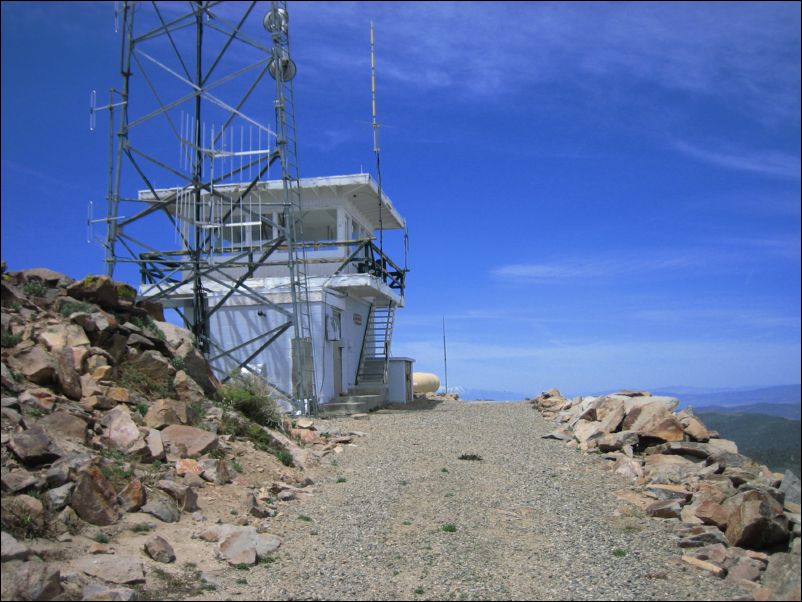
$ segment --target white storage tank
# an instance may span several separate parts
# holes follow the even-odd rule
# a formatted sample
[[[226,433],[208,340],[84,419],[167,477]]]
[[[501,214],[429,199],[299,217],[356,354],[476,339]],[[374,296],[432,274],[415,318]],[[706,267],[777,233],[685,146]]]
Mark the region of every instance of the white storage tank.
[[[435,393],[440,387],[440,382],[439,378],[436,374],[425,372],[415,372],[413,375],[413,387],[415,395],[421,395],[427,393]]]

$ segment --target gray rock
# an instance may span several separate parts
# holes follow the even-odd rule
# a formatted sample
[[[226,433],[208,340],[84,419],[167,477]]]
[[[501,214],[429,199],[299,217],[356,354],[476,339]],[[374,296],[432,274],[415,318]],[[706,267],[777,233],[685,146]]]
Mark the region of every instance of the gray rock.
[[[98,583],[90,583],[83,588],[82,593],[82,600],[86,602],[103,601],[126,602],[138,599],[135,590],[122,587],[115,587]]]
[[[682,510],[682,503],[676,499],[669,499],[654,502],[646,508],[647,513],[652,516],[662,518],[679,518]]]
[[[66,506],[73,490],[75,484],[70,482],[46,492],[43,497],[45,505],[49,511],[60,511]]]
[[[712,544],[722,544],[728,547],[730,544],[723,532],[714,526],[702,525],[698,525],[679,531],[680,539],[679,546],[683,548],[706,546]]]
[[[22,562],[13,572],[13,582],[12,586],[16,599],[29,600],[52,600],[61,594],[63,590],[60,581],[60,571],[56,568],[35,557],[27,562]]]
[[[171,545],[162,537],[155,535],[146,542],[144,547],[147,554],[155,561],[163,563],[170,563],[176,561],[176,555]]]
[[[170,425],[161,431],[162,440],[165,446],[175,447],[176,446],[186,446],[186,456],[200,455],[216,448],[218,443],[218,437],[211,433],[194,427],[183,425]]]
[[[56,363],[50,353],[40,346],[36,345],[26,352],[17,357],[20,367],[20,372],[30,381],[42,385],[52,384],[56,375]]]
[[[790,470],[786,470],[783,476],[782,482],[779,488],[779,490],[785,494],[785,499],[796,504],[800,504],[800,479]]]
[[[37,425],[45,429],[52,440],[59,440],[64,439],[82,444],[86,443],[87,420],[71,412],[58,410],[42,418],[38,421]]]
[[[776,553],[771,556],[761,582],[762,586],[771,589],[773,596],[768,599],[781,600],[800,600],[800,571],[801,567],[800,556],[794,554]]]
[[[60,391],[69,398],[75,400],[80,400],[82,395],[82,390],[80,377],[75,368],[73,356],[73,349],[69,346],[64,346],[58,353],[56,359],[56,376]]]
[[[3,467],[0,471],[0,482],[2,486],[2,491],[6,492],[15,493],[22,491],[33,486],[38,482],[37,478],[27,471],[21,468],[11,471]]]
[[[134,584],[146,582],[142,563],[135,558],[100,555],[87,557],[78,562],[78,568],[86,574],[104,581],[119,584]]]
[[[190,513],[199,510],[197,503],[198,498],[197,494],[193,488],[186,485],[177,483],[169,480],[159,480],[156,485],[159,489],[169,494],[176,502],[181,510]]]
[[[2,530],[0,548],[0,561],[5,562],[13,560],[25,560],[32,555],[32,551],[24,544],[19,541],[12,535]]]
[[[155,490],[148,494],[148,501],[141,509],[141,511],[152,515],[158,518],[164,522],[178,522],[180,519],[180,511],[176,502],[171,496],[161,491]]]
[[[8,446],[22,462],[29,465],[34,465],[43,463],[52,462],[64,454],[53,441],[51,441],[46,431],[41,427],[37,425],[19,434],[12,436]]]
[[[266,534],[259,534],[254,527],[241,527],[233,525],[223,525],[218,528],[219,536],[219,542],[216,547],[216,557],[226,560],[232,565],[241,564],[254,564],[258,558],[266,558],[281,546],[281,541],[277,536]]]

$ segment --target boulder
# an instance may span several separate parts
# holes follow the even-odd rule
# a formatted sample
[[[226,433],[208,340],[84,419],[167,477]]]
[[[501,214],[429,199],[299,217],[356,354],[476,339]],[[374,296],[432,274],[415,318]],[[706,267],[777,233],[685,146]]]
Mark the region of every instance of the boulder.
[[[267,557],[281,546],[281,541],[278,537],[267,534],[261,534],[253,527],[242,527],[231,525],[222,525],[217,529],[219,536],[216,552],[217,557],[226,560],[232,565],[243,564],[255,564],[256,560]]]
[[[159,331],[164,335],[166,343],[170,349],[174,351],[181,347],[182,344],[187,343],[191,345],[194,338],[192,332],[186,329],[170,323],[162,321],[154,320],[154,322]]]
[[[30,561],[20,562],[9,574],[13,580],[11,587],[15,599],[22,600],[54,600],[62,593],[61,578],[59,569],[41,560],[37,557],[33,557]],[[4,583],[4,590],[7,588]]]
[[[654,454],[646,457],[644,464],[644,477],[648,482],[657,483],[680,483],[684,482],[698,471],[702,465],[677,455]]]
[[[800,479],[790,470],[786,470],[783,476],[782,482],[779,488],[779,490],[785,494],[785,500],[792,503],[800,504]]]
[[[753,549],[765,549],[777,544],[786,542],[789,538],[788,523],[781,504],[771,496],[761,491],[752,490],[740,493],[725,502],[724,507],[730,510],[727,529],[725,533],[728,541],[733,545]]]
[[[71,495],[69,504],[82,519],[94,525],[105,526],[115,523],[119,518],[117,503],[117,495],[112,486],[105,478],[97,467],[90,466],[79,473],[74,490]]]
[[[24,490],[37,484],[39,479],[21,467],[12,471],[3,466],[0,470],[0,480],[3,492],[16,493]]]
[[[138,512],[147,502],[147,490],[139,479],[134,479],[126,485],[126,487],[118,494],[117,498],[121,508],[126,512]]]
[[[601,436],[597,441],[599,449],[603,452],[617,451],[626,446],[635,446],[638,444],[639,440],[638,434],[634,431],[620,431]]]
[[[22,543],[9,533],[2,531],[2,538],[0,541],[0,559],[3,563],[14,560],[25,560],[33,554],[28,546]]]
[[[82,589],[81,596],[81,600],[85,602],[105,601],[126,602],[138,599],[135,590],[123,587],[116,587],[105,584],[97,583],[89,583]]]
[[[210,432],[190,426],[182,425],[170,425],[161,431],[162,442],[167,446],[173,447],[178,446],[186,446],[186,456],[201,455],[217,447],[218,441],[218,437]]]
[[[710,433],[700,419],[694,416],[686,416],[679,421],[683,429],[694,441],[705,442],[710,439]]]
[[[201,474],[202,478],[218,485],[223,485],[232,481],[232,476],[226,460],[210,459],[206,459],[199,462],[203,471]]]
[[[59,386],[59,390],[67,397],[74,400],[80,400],[82,393],[81,381],[79,375],[74,366],[73,348],[65,345],[57,355],[56,370],[57,381]]]
[[[165,452],[160,431],[153,429],[149,429],[145,439],[145,443],[147,447],[147,455],[146,460],[150,461],[161,460],[165,459]]]
[[[16,357],[20,367],[19,371],[30,381],[42,385],[46,385],[50,384],[54,381],[56,373],[56,363],[51,355],[42,347],[37,345]]]
[[[217,390],[219,384],[215,378],[211,374],[207,361],[199,351],[190,343],[185,342],[176,350],[175,355],[183,360],[184,366],[184,370],[204,391],[208,395],[213,395]]]
[[[75,413],[59,410],[42,418],[37,422],[37,426],[42,427],[46,432],[48,436],[52,440],[57,440],[62,439],[85,445],[87,441],[87,420],[79,416]]]
[[[35,425],[27,430],[15,435],[11,436],[8,446],[23,463],[29,465],[34,465],[51,462],[63,455],[63,451],[50,439],[46,431],[41,426]]]
[[[623,422],[622,430],[635,430],[639,435],[667,441],[682,441],[684,437],[684,432],[680,423],[671,413],[663,403],[653,401],[635,406],[627,412]]]
[[[725,530],[729,519],[729,513],[718,503],[710,499],[705,499],[695,506],[695,516],[701,520],[704,524],[717,526],[720,529]]]
[[[3,525],[10,529],[17,528],[29,534],[39,534],[43,532],[45,525],[45,511],[43,503],[37,498],[25,494],[13,496],[3,496],[1,500]]]
[[[775,553],[769,558],[767,567],[761,581],[761,585],[768,590],[769,594],[765,599],[778,600],[800,600],[800,574],[801,564],[799,555],[784,553]]]
[[[711,437],[707,442],[710,447],[716,449],[717,451],[730,453],[737,454],[738,452],[737,444],[733,441],[716,437]]]
[[[698,525],[682,529],[678,534],[680,537],[679,546],[683,548],[697,547],[715,544],[730,545],[724,533],[715,526],[705,525]]]
[[[180,511],[176,502],[170,495],[158,490],[155,490],[149,493],[147,504],[141,508],[141,511],[152,515],[158,518],[164,522],[178,522],[180,519]]]
[[[187,404],[182,401],[178,401],[170,399],[159,399],[151,405],[144,417],[144,421],[147,426],[154,429],[161,429],[167,426],[177,424],[187,424],[188,420],[187,411]]]
[[[646,509],[647,512],[650,516],[662,518],[679,518],[682,510],[682,504],[680,500],[676,499],[669,499],[665,500],[657,501],[649,505]]]
[[[180,510],[191,513],[199,510],[197,503],[198,498],[195,490],[191,487],[168,480],[161,480],[156,483],[157,488],[169,494],[176,502]]]
[[[171,545],[162,537],[155,535],[145,543],[144,548],[147,554],[155,561],[163,563],[170,563],[176,561],[176,555]]]
[[[196,403],[202,401],[205,397],[204,390],[183,370],[178,370],[173,381],[173,385],[176,391],[178,397],[182,402],[189,403]]]
[[[67,504],[75,485],[70,482],[49,490],[43,495],[44,504],[50,512],[54,512],[61,511]]]
[[[144,446],[138,427],[131,417],[129,413],[125,410],[125,406],[118,406],[107,414],[103,421],[106,422],[106,431],[103,438],[109,447],[128,453],[141,450]]]
[[[90,556],[79,561],[77,565],[79,569],[88,575],[109,582],[117,584],[136,584],[146,582],[142,563],[135,558],[129,557],[105,556]]]

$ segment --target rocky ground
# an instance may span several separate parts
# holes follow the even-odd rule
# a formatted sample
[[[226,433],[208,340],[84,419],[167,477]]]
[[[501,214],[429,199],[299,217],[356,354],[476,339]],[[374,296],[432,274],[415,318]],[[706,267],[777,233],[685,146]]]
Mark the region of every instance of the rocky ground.
[[[553,391],[534,400],[540,415],[528,404],[476,404],[437,398],[357,417],[317,420],[286,418],[278,428],[266,428],[247,419],[227,402],[187,332],[161,321],[159,308],[134,303],[132,289],[96,276],[76,282],[46,269],[2,275],[2,598],[47,600],[222,599],[790,599],[799,598],[798,507],[784,499],[791,483],[727,449],[710,450],[717,438],[687,416],[666,416],[661,400],[631,401],[640,395],[566,400]]]

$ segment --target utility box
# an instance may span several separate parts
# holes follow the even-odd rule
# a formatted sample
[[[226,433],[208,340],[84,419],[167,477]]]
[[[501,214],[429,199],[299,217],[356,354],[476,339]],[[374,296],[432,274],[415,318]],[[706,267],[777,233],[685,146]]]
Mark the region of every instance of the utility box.
[[[388,374],[388,395],[387,399],[388,403],[410,403],[413,399],[412,363],[414,363],[414,359],[406,357],[389,357]]]

